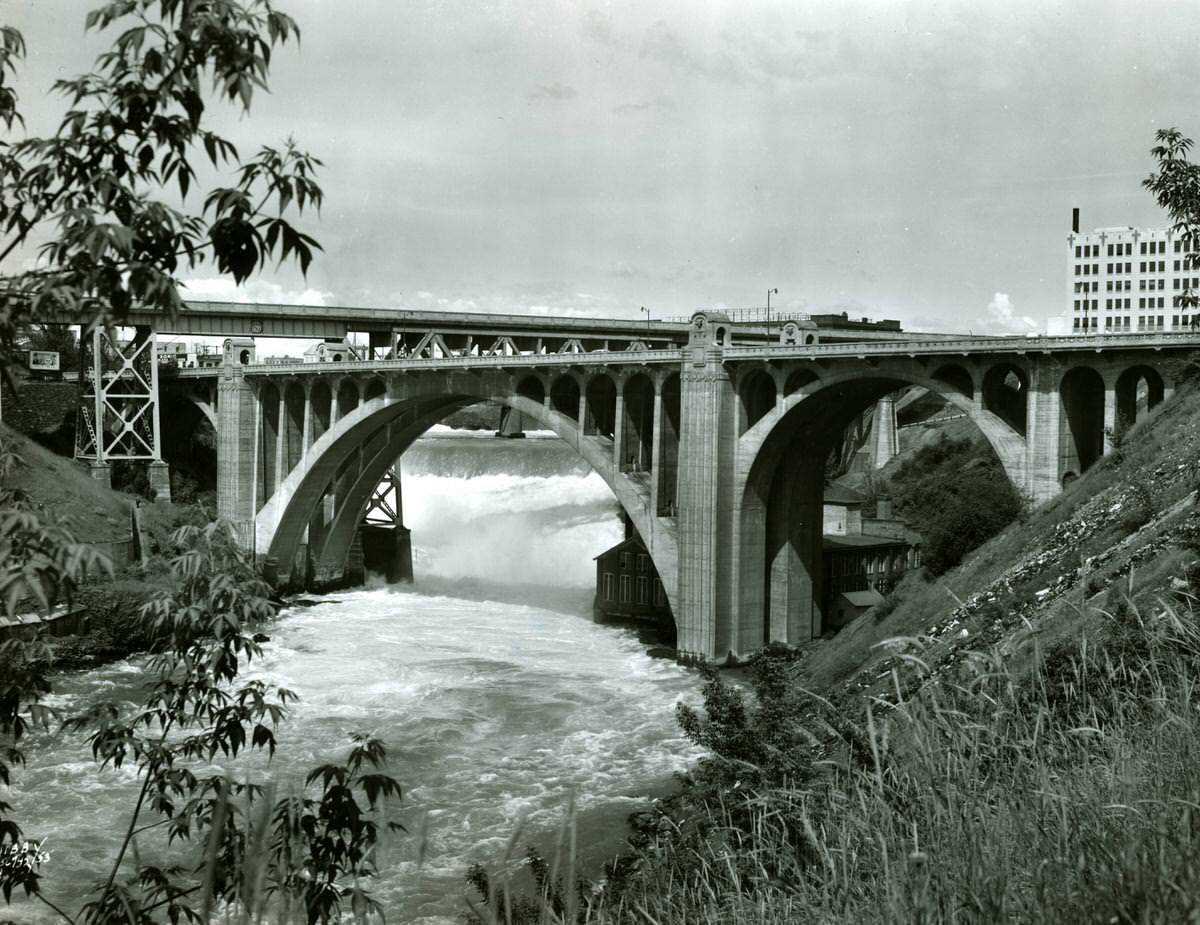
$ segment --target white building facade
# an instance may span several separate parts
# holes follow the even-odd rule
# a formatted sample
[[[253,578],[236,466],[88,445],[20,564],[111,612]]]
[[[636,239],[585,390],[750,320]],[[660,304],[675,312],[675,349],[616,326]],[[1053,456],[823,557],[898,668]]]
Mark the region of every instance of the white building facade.
[[[1170,230],[1127,226],[1069,233],[1067,240],[1067,308],[1061,333],[1070,335],[1173,331],[1200,326],[1200,309],[1182,306],[1184,294],[1200,294],[1200,241],[1183,239],[1181,235]]]

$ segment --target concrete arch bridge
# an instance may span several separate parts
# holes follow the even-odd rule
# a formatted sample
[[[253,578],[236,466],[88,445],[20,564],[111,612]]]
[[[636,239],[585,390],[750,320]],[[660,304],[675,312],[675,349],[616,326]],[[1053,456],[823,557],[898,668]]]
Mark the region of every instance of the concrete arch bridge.
[[[1069,338],[932,338],[849,343],[804,343],[791,332],[776,343],[739,345],[726,315],[700,311],[676,343],[661,348],[491,355],[446,353],[346,363],[257,364],[233,350],[218,368],[185,370],[169,385],[204,405],[218,427],[218,512],[236,525],[243,545],[271,563],[280,584],[335,582],[344,575],[353,538],[376,488],[405,449],[429,427],[457,409],[482,400],[497,402],[563,439],[603,478],[647,546],[674,612],[680,652],[710,660],[753,651],[769,641],[798,642],[820,633],[822,493],[825,461],[857,414],[900,389],[918,387],[942,396],[979,426],[1015,485],[1036,501],[1046,500],[1104,456],[1117,421],[1132,421],[1172,393],[1179,358],[1200,345],[1192,333]]]

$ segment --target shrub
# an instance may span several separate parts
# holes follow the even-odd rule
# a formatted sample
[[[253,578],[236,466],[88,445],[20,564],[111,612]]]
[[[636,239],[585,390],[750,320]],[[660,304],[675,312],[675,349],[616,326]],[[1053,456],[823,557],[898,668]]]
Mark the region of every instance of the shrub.
[[[1150,522],[1155,513],[1153,504],[1149,491],[1143,486],[1136,483],[1125,497],[1120,514],[1120,526],[1126,535],[1133,533]]]
[[[897,510],[923,537],[923,560],[926,570],[934,576],[943,574],[958,564],[964,555],[989,540],[1020,515],[1024,508],[1023,500],[990,450],[971,441],[944,438],[919,451],[896,472],[889,485]]]

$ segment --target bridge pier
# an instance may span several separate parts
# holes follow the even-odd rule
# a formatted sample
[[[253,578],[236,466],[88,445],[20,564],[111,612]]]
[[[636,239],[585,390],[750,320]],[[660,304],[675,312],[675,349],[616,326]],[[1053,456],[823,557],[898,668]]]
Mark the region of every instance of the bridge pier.
[[[256,456],[258,421],[258,402],[240,367],[232,365],[221,366],[218,383],[217,430],[217,516],[232,523],[240,545],[251,553],[255,553],[255,499],[257,483]]]
[[[895,401],[893,395],[887,395],[876,402],[871,426],[869,455],[871,471],[878,471],[899,453],[897,420]]]
[[[732,547],[733,493],[730,489],[736,436],[734,422],[736,393],[723,361],[723,349],[730,335],[730,321],[718,312],[695,315],[681,373],[680,474],[678,493],[678,574],[677,643],[681,656],[722,659],[732,648]]]

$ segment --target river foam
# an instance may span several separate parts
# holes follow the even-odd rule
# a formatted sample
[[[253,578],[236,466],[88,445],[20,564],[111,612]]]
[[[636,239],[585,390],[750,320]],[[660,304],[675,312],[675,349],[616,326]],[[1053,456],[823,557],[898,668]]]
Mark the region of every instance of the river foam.
[[[393,922],[451,922],[464,910],[465,868],[472,859],[496,863],[518,823],[535,840],[555,830],[571,793],[581,813],[617,820],[698,756],[673,723],[674,703],[698,700],[696,676],[672,663],[650,659],[632,633],[593,624],[588,617],[594,582],[593,557],[621,536],[615,503],[599,477],[575,470],[543,471],[554,451],[542,450],[526,472],[516,445],[542,442],[443,437],[424,456],[431,466],[452,457],[465,475],[434,475],[425,464],[404,467],[404,503],[417,554],[417,582],[413,586],[369,588],[315,598],[313,605],[288,609],[270,628],[265,658],[250,674],[294,690],[301,698],[279,733],[280,751],[269,767],[257,760],[241,765],[240,773],[267,774],[280,781],[297,781],[304,768],[344,755],[351,731],[369,732],[383,740],[405,793],[397,814],[411,832],[388,848],[386,870],[374,888]],[[19,773],[12,799],[31,836],[48,836],[52,857],[43,882],[48,895],[78,905],[85,882],[100,875],[137,784],[130,769],[96,771],[83,741],[43,737],[33,741],[29,767]],[[56,703],[68,710],[102,697],[132,704],[143,679],[143,661],[133,660],[60,680]],[[22,920],[44,919],[38,907],[19,902],[4,913]],[[424,862],[418,866],[418,842],[425,840]]]

